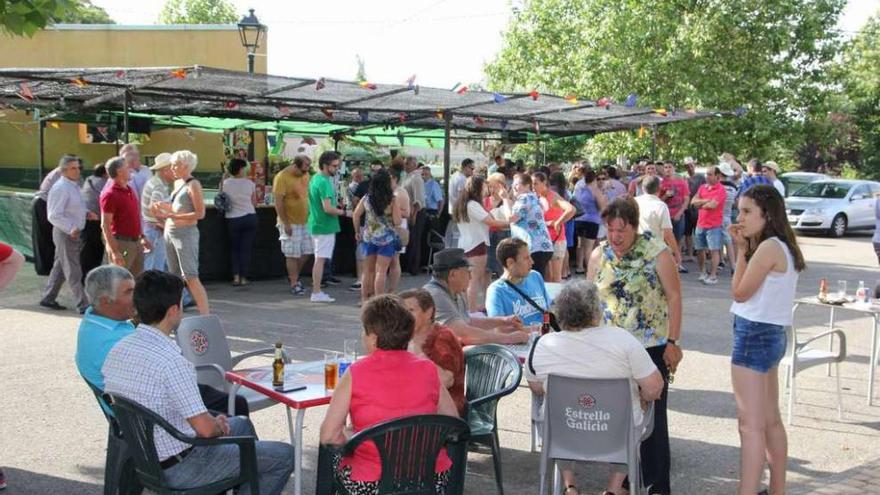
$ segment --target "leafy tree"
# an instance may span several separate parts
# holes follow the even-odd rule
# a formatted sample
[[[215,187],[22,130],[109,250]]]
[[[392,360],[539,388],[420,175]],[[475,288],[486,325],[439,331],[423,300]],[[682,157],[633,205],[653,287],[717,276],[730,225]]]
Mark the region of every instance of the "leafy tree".
[[[159,17],[159,22],[165,24],[221,24],[236,23],[239,19],[232,3],[227,0],[167,0]]]
[[[841,104],[843,111],[849,110],[854,125],[857,129],[859,149],[858,163],[852,163],[863,175],[874,178],[880,178],[880,12],[867,22],[861,31],[846,48],[843,56],[837,68],[841,75],[843,92],[848,100],[849,108]]]
[[[840,44],[834,27],[846,0],[657,0],[650,2],[635,0],[526,0],[521,10],[516,11],[504,36],[504,46],[495,59],[484,67],[490,86],[493,90],[526,91],[533,89],[559,94],[576,94],[581,100],[608,97],[622,103],[630,93],[638,94],[638,105],[680,111],[690,108],[728,110],[744,107],[748,111],[739,118],[722,118],[675,124],[658,130],[658,155],[672,157],[695,156],[705,161],[714,160],[724,150],[738,155],[770,157],[769,153],[796,147],[804,117],[823,94],[825,71]],[[645,154],[651,147],[651,131],[601,134],[586,144],[586,151],[604,156]]]
[[[58,16],[53,16],[53,23],[90,24],[115,24],[115,22],[103,8],[92,4],[91,0],[75,0],[72,7],[64,10],[62,14]]]
[[[0,0],[0,32],[6,33],[17,36],[31,36],[57,18],[63,15],[66,10],[71,8],[76,4],[71,0]]]

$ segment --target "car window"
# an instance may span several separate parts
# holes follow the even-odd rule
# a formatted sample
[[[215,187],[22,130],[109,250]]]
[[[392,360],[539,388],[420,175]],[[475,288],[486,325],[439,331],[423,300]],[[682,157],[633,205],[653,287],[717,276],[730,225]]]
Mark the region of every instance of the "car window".
[[[845,198],[852,185],[844,183],[814,182],[804,186],[795,192],[792,196],[803,197],[837,199]]]
[[[870,192],[868,186],[863,184],[856,187],[851,197],[853,199],[864,199],[870,197]]]
[[[871,183],[869,186],[872,195],[876,196],[876,195],[880,194],[880,184]]]

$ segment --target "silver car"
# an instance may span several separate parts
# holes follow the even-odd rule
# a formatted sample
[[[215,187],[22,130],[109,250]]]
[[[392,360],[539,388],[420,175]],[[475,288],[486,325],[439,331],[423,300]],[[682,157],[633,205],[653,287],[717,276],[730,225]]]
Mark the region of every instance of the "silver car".
[[[875,225],[875,199],[880,193],[880,183],[871,181],[857,180],[822,180],[807,184],[795,191],[785,199],[788,220],[794,229],[802,231],[823,231],[834,237],[840,237],[850,230],[873,229]]]

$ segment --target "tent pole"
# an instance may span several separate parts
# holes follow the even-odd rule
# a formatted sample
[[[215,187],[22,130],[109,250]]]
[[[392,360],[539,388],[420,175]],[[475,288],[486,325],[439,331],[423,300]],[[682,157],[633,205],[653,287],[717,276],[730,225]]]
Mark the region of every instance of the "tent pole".
[[[124,103],[123,125],[124,135],[124,141],[127,145],[129,142],[129,110],[131,102],[131,95],[130,91],[126,90],[125,92]]]
[[[657,126],[652,124],[652,144],[651,153],[652,161],[656,161],[657,147],[658,135]]]
[[[37,185],[42,184],[43,175],[45,164],[45,121],[41,119],[39,122],[39,157],[38,180]]]
[[[340,139],[338,134],[334,134],[333,136],[334,144],[334,151],[337,152],[338,152],[339,142]]]
[[[451,138],[452,114],[448,112],[444,112],[444,119],[445,123],[444,128],[444,144],[443,161],[444,165],[443,170],[443,176],[445,192],[445,197],[448,203],[450,190],[450,180],[449,182],[451,163]]]

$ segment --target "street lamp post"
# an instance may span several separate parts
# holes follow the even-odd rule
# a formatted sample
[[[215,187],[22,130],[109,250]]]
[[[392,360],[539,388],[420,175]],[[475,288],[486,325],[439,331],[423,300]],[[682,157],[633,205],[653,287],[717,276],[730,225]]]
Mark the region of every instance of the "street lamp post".
[[[242,45],[246,48],[247,54],[247,68],[249,75],[254,73],[255,54],[259,46],[263,34],[266,30],[266,26],[260,23],[254,13],[254,9],[249,9],[249,14],[243,17],[238,24],[238,28]],[[248,161],[254,161],[254,133],[251,129],[249,132],[250,142],[248,146]]]

